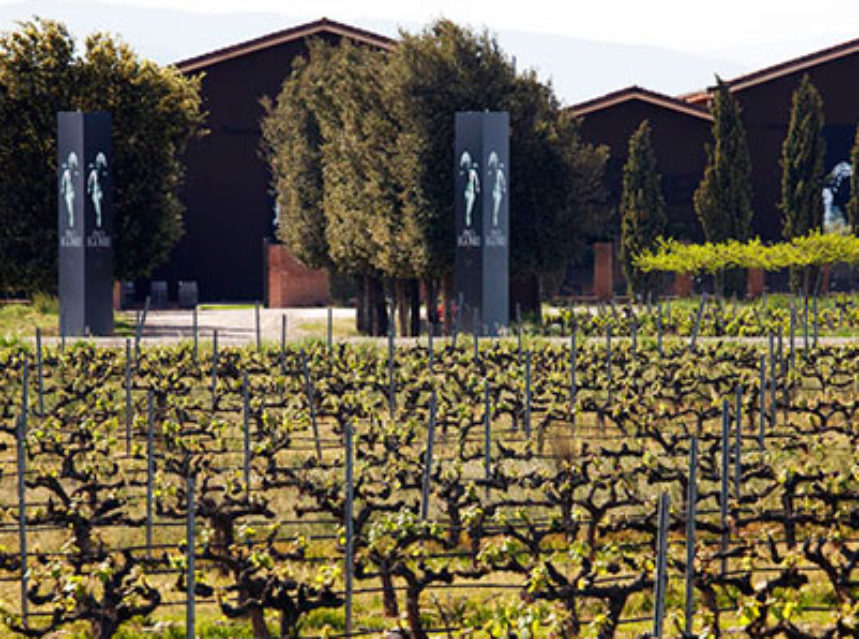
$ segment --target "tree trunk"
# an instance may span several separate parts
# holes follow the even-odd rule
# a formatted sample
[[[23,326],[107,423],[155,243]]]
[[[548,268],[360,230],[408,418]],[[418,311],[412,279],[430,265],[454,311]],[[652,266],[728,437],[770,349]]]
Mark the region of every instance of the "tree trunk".
[[[395,618],[399,617],[399,609],[392,575],[388,565],[379,566],[379,574],[382,582],[383,602],[383,608],[385,616],[391,618]]]
[[[383,282],[378,277],[370,277],[370,288],[371,290],[369,311],[371,316],[371,334],[375,336],[382,336],[386,335],[388,327],[388,320]]]
[[[416,585],[410,585],[407,587],[406,600],[406,612],[407,622],[411,631],[411,635],[412,639],[427,639],[427,635],[423,629],[420,614],[420,597],[421,589]]]
[[[103,617],[91,620],[90,626],[92,639],[112,639],[118,629],[119,625],[113,618],[108,618]]]
[[[513,274],[510,279],[510,299],[509,312],[511,321],[515,321],[516,306],[519,304],[522,314],[530,316],[534,321],[539,323],[541,318],[541,284],[539,275],[533,272]]]
[[[356,329],[358,333],[364,335],[369,332],[369,278],[365,275],[356,278]]]
[[[437,281],[432,278],[426,278],[423,280],[426,293],[426,301],[427,315],[428,331],[434,331],[439,322],[438,309],[438,303],[439,299]]]
[[[250,611],[249,616],[251,623],[254,639],[270,639],[271,635],[265,622],[264,613],[264,609],[260,608],[255,608]]]
[[[408,330],[409,325],[408,318],[409,306],[407,302],[407,286],[408,282],[406,279],[398,278],[395,284],[396,305],[398,318],[398,328],[400,337],[406,337],[409,335]]]
[[[413,278],[408,281],[408,297],[410,308],[410,312],[409,316],[410,322],[410,336],[415,337],[420,337],[421,326],[420,309],[421,304],[419,279]]]
[[[298,616],[298,612],[291,606],[281,610],[280,625],[280,639],[298,639],[299,635],[297,626]]]
[[[453,309],[454,297],[454,293],[453,278],[451,274],[441,277],[441,285],[444,302],[444,335],[451,335],[453,331],[454,313]]]

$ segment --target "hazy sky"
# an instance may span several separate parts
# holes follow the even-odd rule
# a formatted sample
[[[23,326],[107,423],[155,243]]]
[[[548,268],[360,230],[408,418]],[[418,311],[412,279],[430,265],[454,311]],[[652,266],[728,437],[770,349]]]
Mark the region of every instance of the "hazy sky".
[[[859,0],[727,0],[702,2],[694,0],[523,0],[515,3],[502,0],[310,0],[0,0],[0,30],[14,29],[16,21],[38,15],[64,21],[78,38],[97,30],[119,34],[140,53],[161,63],[170,63],[324,16],[396,37],[398,26],[412,32],[442,16],[478,29],[485,27],[497,34],[504,52],[516,56],[520,67],[535,68],[542,79],[551,79],[560,98],[569,104],[635,83],[674,95],[713,84],[714,73],[727,78],[859,37]]]
[[[478,0],[316,0],[309,2],[274,0],[151,0],[104,0],[110,4],[173,8],[197,12],[260,11],[313,18],[323,15],[340,20],[384,19],[423,24],[432,19],[441,16],[496,30],[536,31],[609,42],[649,44],[701,54],[716,54],[742,62],[744,56],[780,59],[788,48],[798,53],[859,36],[859,2],[855,0],[722,0],[718,2],[694,0],[527,0],[518,2]],[[0,0],[0,4],[13,4],[11,0]],[[62,0],[73,6],[76,0]]]

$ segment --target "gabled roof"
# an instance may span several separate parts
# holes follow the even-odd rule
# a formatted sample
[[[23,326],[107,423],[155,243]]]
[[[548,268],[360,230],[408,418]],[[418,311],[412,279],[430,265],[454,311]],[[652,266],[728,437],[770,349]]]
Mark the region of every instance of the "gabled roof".
[[[789,74],[797,72],[859,52],[859,39],[855,39],[805,55],[734,78],[725,82],[731,91],[740,91],[778,78]],[[711,91],[716,87],[709,87]]]
[[[583,116],[593,112],[599,111],[626,102],[636,100],[647,102],[654,105],[708,121],[712,121],[712,115],[705,109],[673,97],[634,85],[569,107],[571,113],[577,116]]]
[[[293,41],[325,33],[338,35],[360,43],[383,49],[392,49],[396,41],[385,36],[334,21],[323,18],[316,21],[303,24],[223,48],[178,62],[174,65],[181,71],[187,73],[197,71],[214,64]]]

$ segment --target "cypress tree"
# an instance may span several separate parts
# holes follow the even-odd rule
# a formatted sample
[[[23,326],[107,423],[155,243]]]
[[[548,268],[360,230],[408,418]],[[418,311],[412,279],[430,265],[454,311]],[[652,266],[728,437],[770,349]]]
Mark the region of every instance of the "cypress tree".
[[[621,225],[621,262],[626,277],[629,293],[634,294],[644,294],[655,290],[657,282],[655,273],[644,273],[634,266],[633,261],[643,251],[653,247],[657,238],[665,232],[667,221],[660,185],[661,178],[657,170],[657,159],[651,143],[651,128],[648,120],[644,120],[630,138],[629,143],[628,157],[623,170],[623,184],[620,203]]]
[[[822,98],[806,73],[793,94],[790,122],[787,135],[783,144],[781,161],[782,175],[780,208],[784,214],[783,237],[788,240],[822,228],[824,211],[821,200],[824,178],[825,141],[822,135],[824,120]],[[796,291],[800,281],[799,271],[791,271],[791,286]],[[809,292],[808,281],[809,273],[806,269],[803,282],[805,293]]]
[[[750,179],[751,162],[739,105],[719,76],[712,106],[713,124],[713,145],[707,148],[708,161],[703,178],[693,197],[694,207],[707,241],[720,242],[730,239],[745,241],[750,239],[753,211],[751,202],[752,192]],[[743,286],[742,273],[735,273],[722,282],[717,282],[717,292],[742,292]]]
[[[787,239],[808,234],[810,231],[822,228],[824,210],[821,203],[824,175],[825,142],[822,135],[824,120],[822,98],[806,74],[792,96],[792,108],[788,132],[783,144],[781,161],[782,173],[780,208],[784,214],[783,237]]]
[[[852,233],[859,234],[859,126],[857,126],[854,140],[854,144],[851,151],[850,161],[852,172],[850,182],[850,198],[847,204],[846,209],[847,222],[851,229]]]

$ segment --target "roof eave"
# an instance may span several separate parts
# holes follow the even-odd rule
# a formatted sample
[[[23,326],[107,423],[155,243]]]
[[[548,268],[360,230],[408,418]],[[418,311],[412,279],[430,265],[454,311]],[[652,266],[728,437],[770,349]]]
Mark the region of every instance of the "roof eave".
[[[219,63],[289,42],[325,33],[329,33],[383,49],[392,50],[396,42],[390,38],[323,18],[317,21],[301,25],[267,35],[177,62],[173,65],[182,73],[193,73]]]

